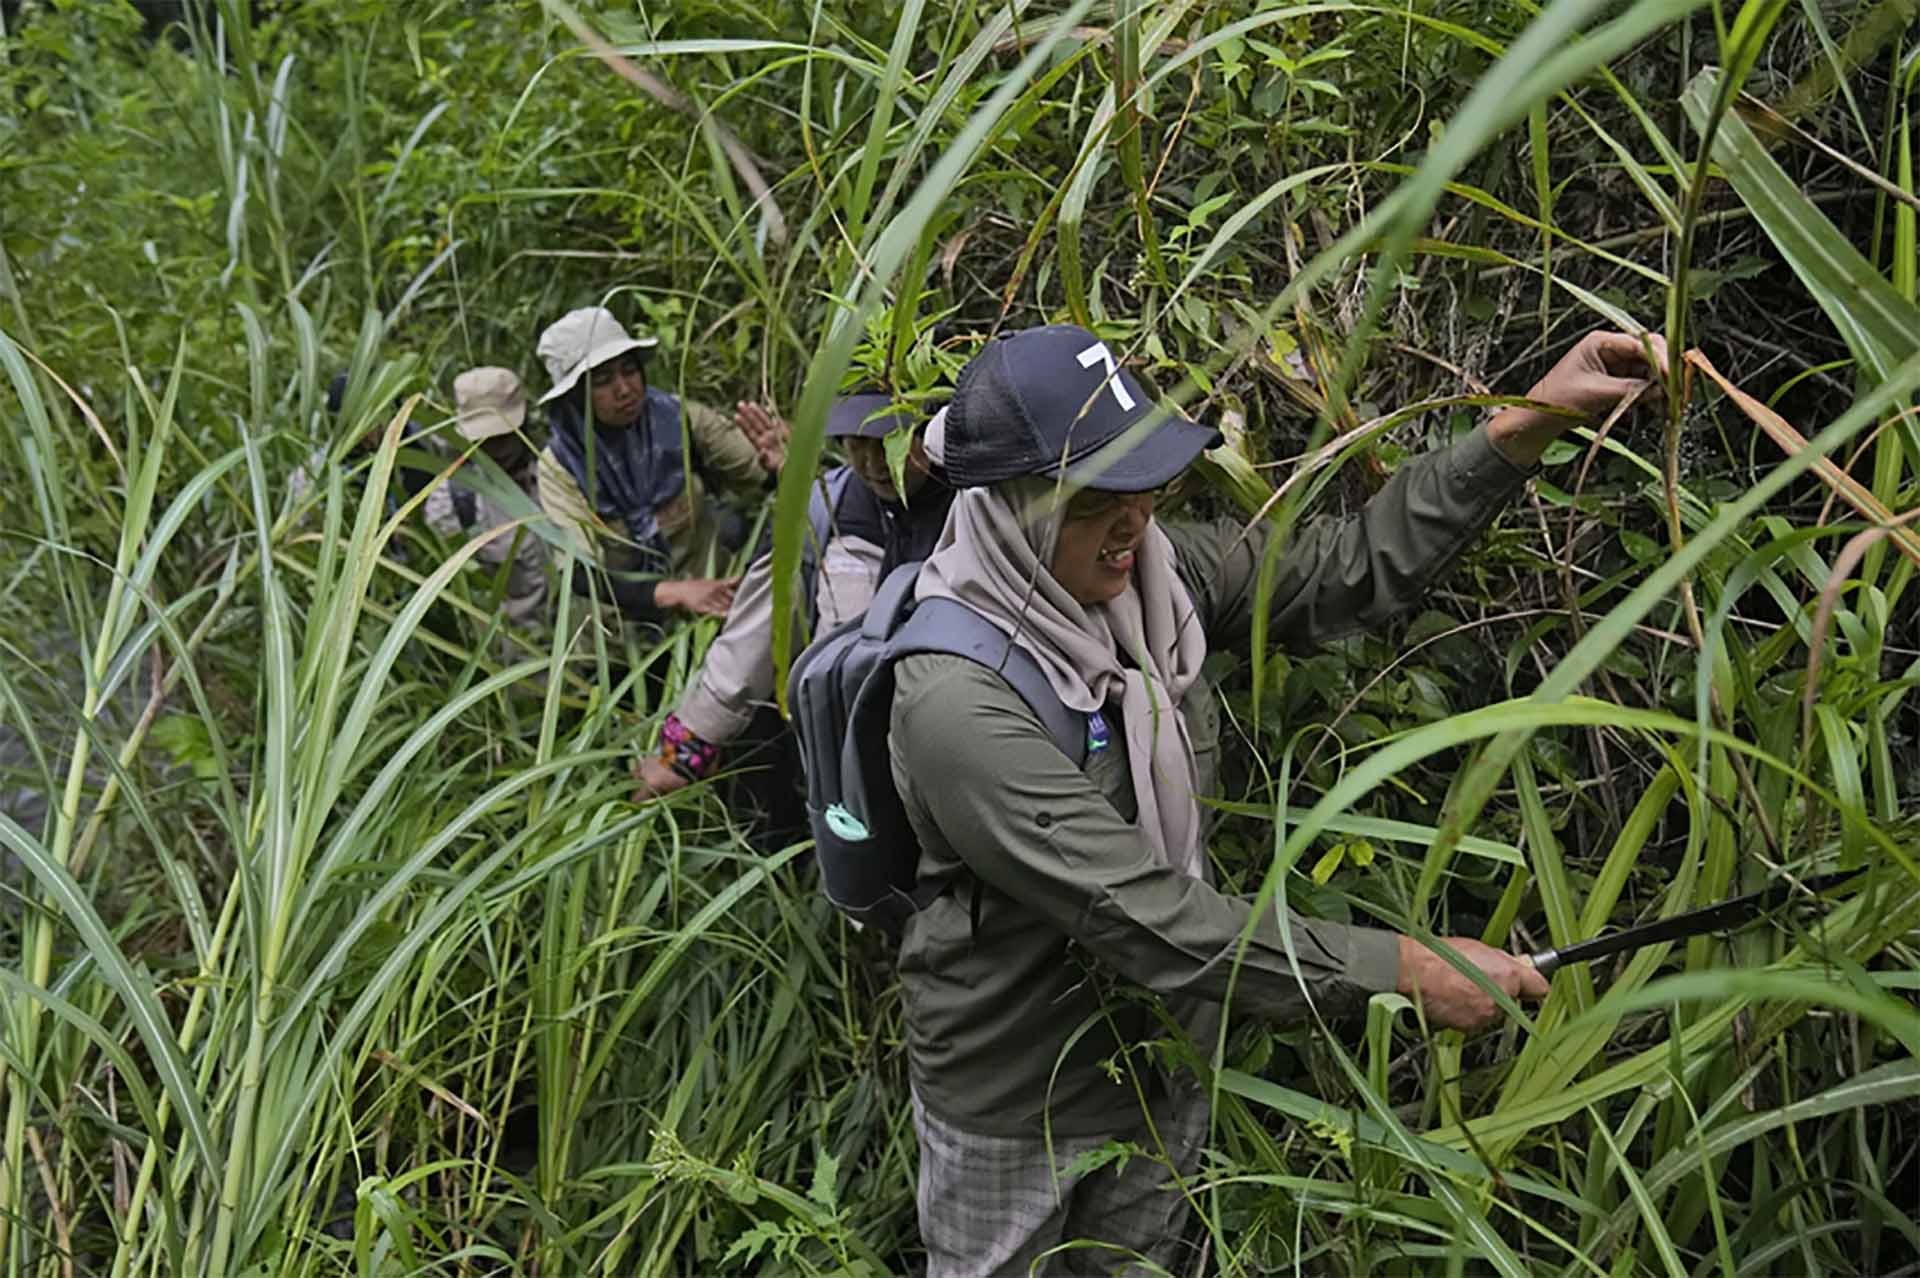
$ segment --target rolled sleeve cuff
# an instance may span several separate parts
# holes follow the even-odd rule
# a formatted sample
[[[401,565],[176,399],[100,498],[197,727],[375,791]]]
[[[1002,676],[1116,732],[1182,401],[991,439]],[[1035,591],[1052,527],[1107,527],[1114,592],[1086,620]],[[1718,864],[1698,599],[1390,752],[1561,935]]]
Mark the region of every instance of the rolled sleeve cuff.
[[[640,580],[621,580],[615,577],[612,582],[615,599],[622,611],[633,619],[647,621],[658,620],[662,611],[656,600],[657,581],[652,579]]]
[[[1346,975],[1348,983],[1364,998],[1376,993],[1396,991],[1399,984],[1399,936],[1395,933],[1378,929],[1354,927],[1349,932],[1346,960]]]
[[[683,724],[698,737],[716,745],[724,745],[739,737],[746,729],[753,717],[752,707],[742,708],[730,706],[721,700],[702,680],[689,691],[674,712]]]
[[[1450,461],[1455,478],[1482,491],[1504,491],[1518,486],[1541,471],[1541,465],[1523,466],[1509,459],[1493,441],[1487,426],[1483,424],[1452,446]]]

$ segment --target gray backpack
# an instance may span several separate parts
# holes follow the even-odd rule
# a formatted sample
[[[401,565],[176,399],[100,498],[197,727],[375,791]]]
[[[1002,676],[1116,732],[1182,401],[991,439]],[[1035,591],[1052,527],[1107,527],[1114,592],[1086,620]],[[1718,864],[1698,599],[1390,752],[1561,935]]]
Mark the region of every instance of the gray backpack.
[[[823,889],[834,905],[860,925],[875,925],[896,937],[909,916],[934,898],[916,879],[920,848],[892,778],[888,740],[896,660],[917,653],[946,653],[965,657],[994,670],[1028,703],[1058,747],[1079,767],[1087,754],[1087,717],[1061,703],[1037,663],[996,626],[962,604],[942,598],[915,604],[914,589],[921,564],[903,564],[886,577],[863,619],[843,625],[808,648],[794,664],[789,681],[790,704],[806,777],[808,815]]]

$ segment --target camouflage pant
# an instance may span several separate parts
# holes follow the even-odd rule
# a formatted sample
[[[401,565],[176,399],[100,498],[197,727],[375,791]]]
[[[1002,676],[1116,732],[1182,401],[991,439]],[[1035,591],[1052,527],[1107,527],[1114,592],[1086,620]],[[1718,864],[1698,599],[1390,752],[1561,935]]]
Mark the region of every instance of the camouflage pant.
[[[1050,1155],[1045,1137],[1002,1137],[965,1132],[928,1113],[915,1095],[913,1110],[920,1151],[917,1203],[922,1239],[928,1254],[927,1278],[1021,1278],[1149,1272],[1136,1265],[1141,1257],[1176,1275],[1192,1271],[1193,1250],[1181,1239],[1190,1206],[1160,1159],[1133,1155],[1122,1167],[1117,1160],[1091,1171],[1069,1170],[1076,1160],[1115,1139],[1130,1140],[1157,1154],[1163,1147],[1184,1180],[1195,1172],[1209,1121],[1205,1095],[1186,1087],[1154,1106],[1152,1133],[1140,1116],[1109,1136],[1055,1136]],[[1076,1240],[1101,1243],[1045,1253]]]

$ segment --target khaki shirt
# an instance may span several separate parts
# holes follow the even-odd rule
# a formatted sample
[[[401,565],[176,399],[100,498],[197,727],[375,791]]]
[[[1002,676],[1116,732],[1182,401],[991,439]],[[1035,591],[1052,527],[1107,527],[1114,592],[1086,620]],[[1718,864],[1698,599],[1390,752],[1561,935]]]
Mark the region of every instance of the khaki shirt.
[[[501,604],[507,623],[524,630],[536,630],[548,623],[548,545],[529,526],[482,546],[475,558],[489,574],[508,564]],[[433,485],[419,511],[426,525],[448,541],[459,542],[512,521],[523,514],[506,509],[494,500],[451,480]],[[325,449],[317,451],[289,475],[288,485],[291,501],[297,506],[314,487],[313,476],[323,474],[328,463]],[[533,467],[525,467],[511,476],[532,504],[534,496]],[[421,446],[444,458],[450,457],[449,444],[439,439],[408,439],[407,446]],[[404,559],[404,548],[393,551]],[[351,457],[339,464],[351,465]]]
[[[679,495],[654,513],[671,553],[667,578],[711,572],[727,555],[719,540],[721,524],[700,472],[715,476],[729,494],[757,499],[762,496],[769,476],[754,449],[729,416],[683,397],[680,402],[690,446],[686,455],[686,482]],[[634,550],[623,529],[615,529],[600,516],[550,446],[541,452],[537,467],[537,488],[540,505],[572,548],[614,571],[631,569]]]
[[[1145,989],[1204,1046],[1231,984],[1235,1008],[1282,1022],[1302,1019],[1310,997],[1325,1013],[1348,1009],[1397,984],[1398,944],[1393,933],[1287,916],[1298,974],[1274,910],[1262,913],[1243,952],[1238,942],[1252,905],[1161,864],[1139,834],[1122,725],[1080,770],[1056,748],[1024,700],[993,672],[962,657],[928,653],[900,661],[889,735],[893,776],[922,849],[920,879],[949,889],[909,920],[900,953],[912,1082],[923,1104],[942,1120],[982,1135],[1033,1136],[1044,1109],[1056,1132],[1097,1135],[1138,1104],[1123,1075],[1103,1067],[1126,1048],[1166,1035]],[[1483,431],[1406,464],[1360,513],[1307,525],[1282,552],[1268,616],[1273,641],[1304,645],[1380,623],[1411,605],[1436,576],[1523,487],[1527,473],[1499,456]],[[1165,526],[1211,647],[1242,647],[1249,639],[1260,563],[1272,528],[1219,524]],[[1183,700],[1203,793],[1215,780],[1218,706],[1204,679]]]
[[[490,574],[506,564],[506,577],[501,603],[507,622],[523,629],[536,629],[547,622],[548,581],[546,543],[528,526],[492,540],[478,551],[475,558]],[[517,516],[486,496],[470,491],[465,502],[455,484],[440,484],[429,492],[422,513],[428,526],[454,543],[512,522]],[[526,469],[513,476],[524,491],[532,487],[531,477]]]
[[[693,734],[714,745],[726,745],[745,731],[759,707],[771,702],[774,693],[772,555],[756,560],[744,576],[721,631],[708,650],[697,680],[674,712]],[[878,587],[884,548],[862,538],[836,535],[827,541],[816,576],[816,634],[824,634],[865,613]],[[795,599],[795,657],[803,640],[804,619]]]

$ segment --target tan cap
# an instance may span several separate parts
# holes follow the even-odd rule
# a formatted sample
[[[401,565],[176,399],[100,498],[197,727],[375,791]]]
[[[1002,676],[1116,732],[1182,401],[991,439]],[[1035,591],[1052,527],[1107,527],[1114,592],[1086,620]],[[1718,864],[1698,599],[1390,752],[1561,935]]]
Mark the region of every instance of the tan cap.
[[[658,344],[655,337],[631,337],[611,311],[603,307],[588,307],[570,311],[543,331],[536,351],[544,363],[554,385],[538,402],[546,403],[569,391],[586,371],[631,351],[649,349]]]
[[[526,420],[527,404],[521,379],[509,369],[489,365],[465,370],[454,379],[453,387],[456,412],[456,429],[463,439],[476,442],[518,430]]]

